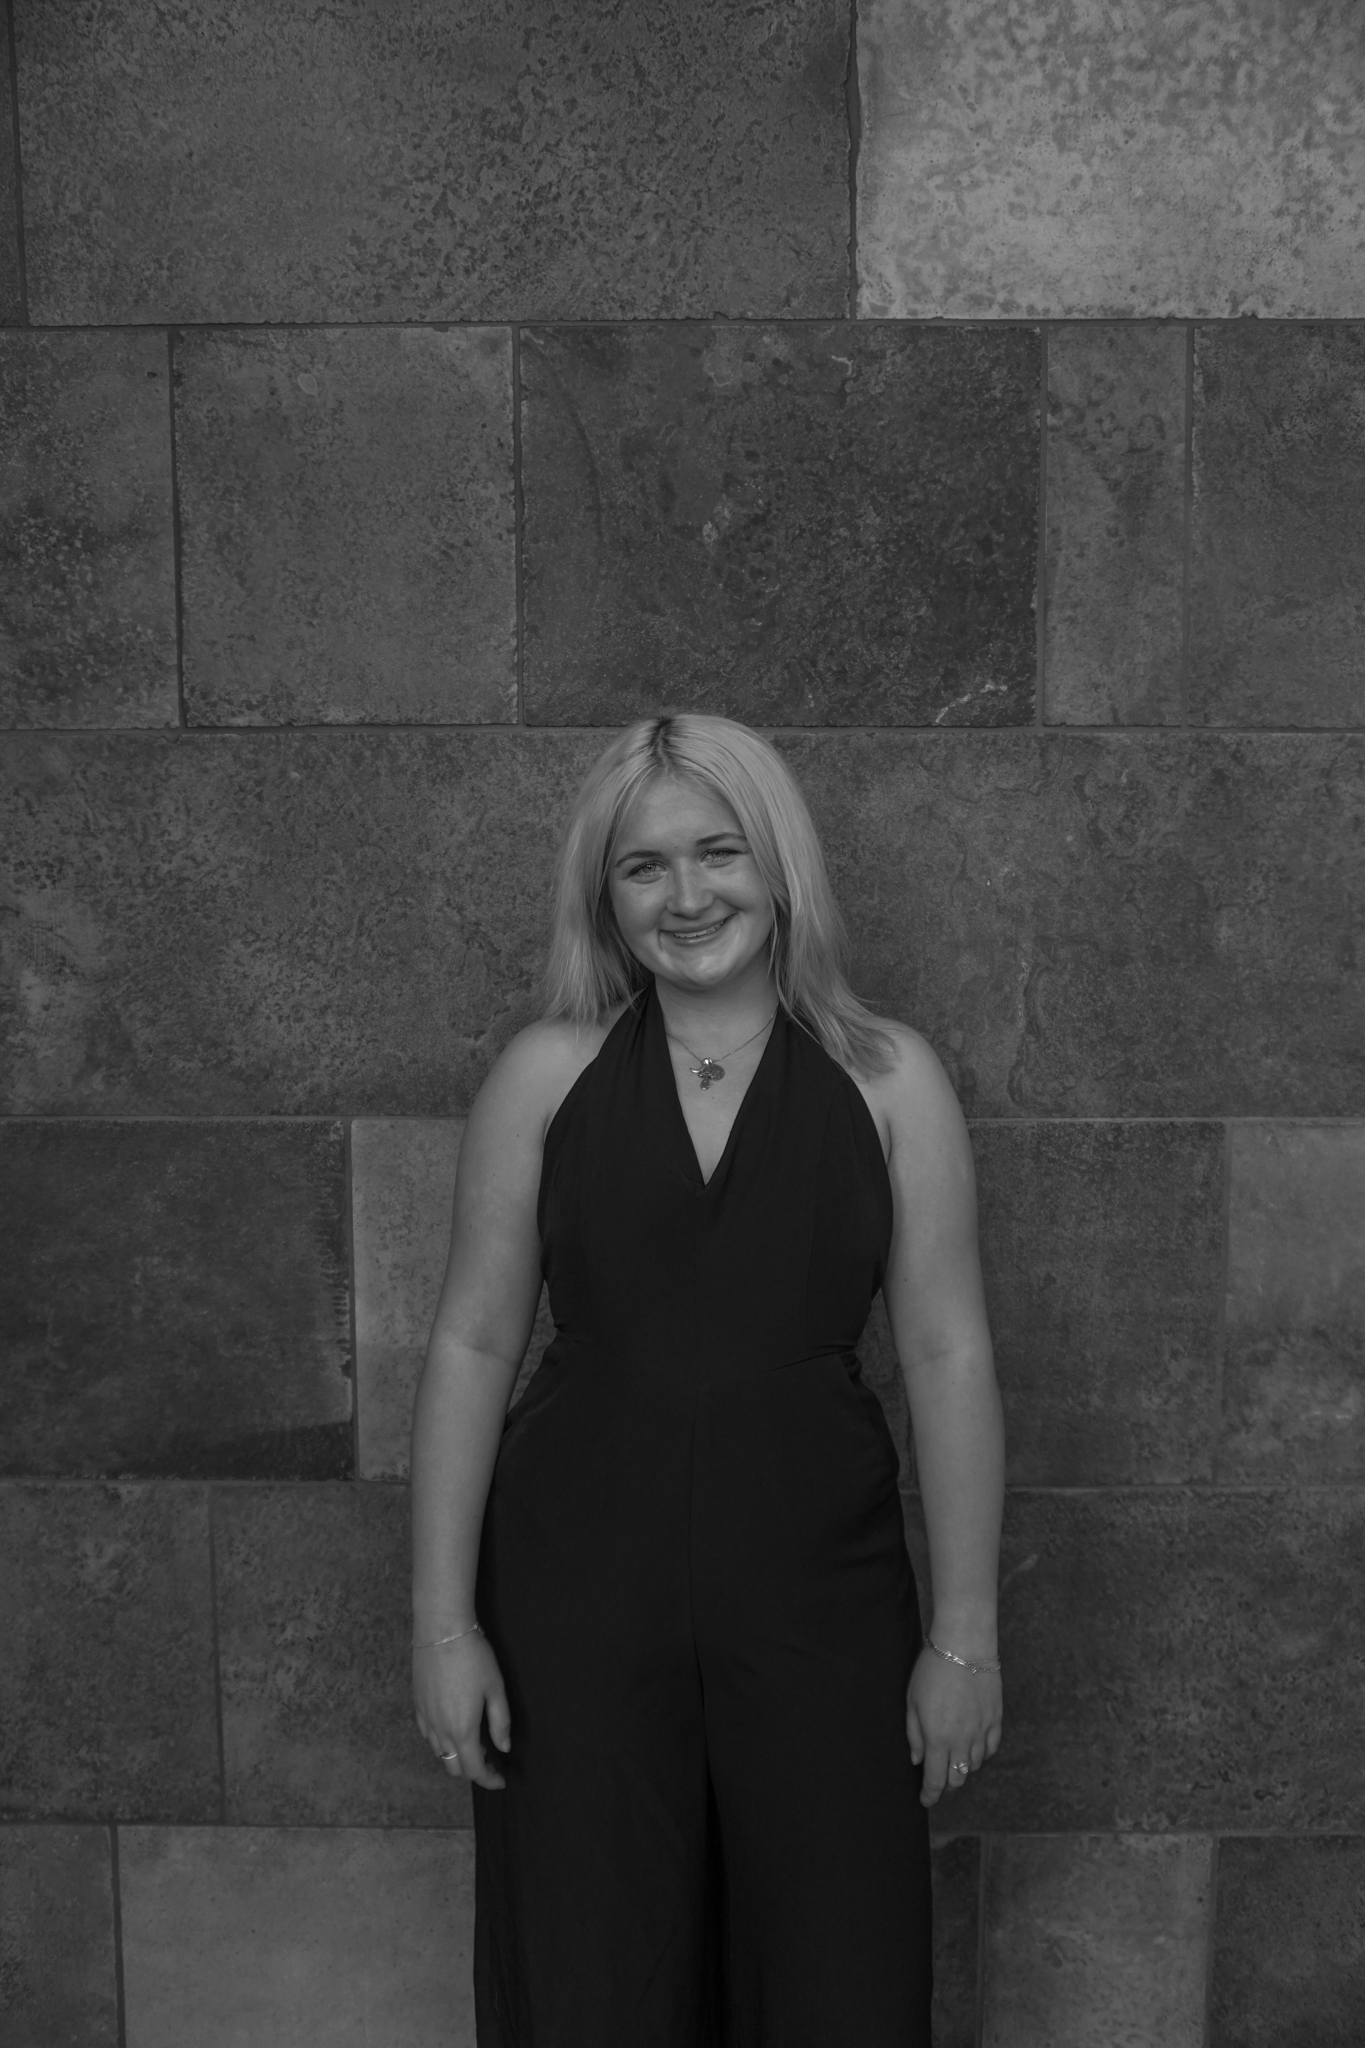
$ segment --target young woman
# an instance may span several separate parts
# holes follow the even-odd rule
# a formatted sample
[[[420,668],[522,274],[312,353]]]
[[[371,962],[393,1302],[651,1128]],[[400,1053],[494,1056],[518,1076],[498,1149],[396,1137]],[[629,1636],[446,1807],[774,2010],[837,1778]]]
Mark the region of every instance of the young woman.
[[[868,1015],[840,973],[841,929],[808,810],[778,755],[753,732],[720,718],[670,715],[636,724],[609,745],[580,792],[561,858],[545,1017],[507,1047],[472,1107],[459,1163],[449,1264],[416,1404],[413,1435],[414,1677],[418,1725],[447,1770],[472,1780],[476,1831],[476,2007],[480,2048],[908,2048],[930,2040],[928,1807],[995,1753],[1002,1719],[994,1620],[1003,1433],[978,1269],[972,1161],[958,1104],[932,1050],[906,1025]],[[855,1345],[880,1287],[908,1389],[933,1579],[933,1626],[923,1639],[897,1495],[897,1453],[875,1397],[860,1384]],[[505,1412],[545,1275],[557,1332],[521,1402]]]

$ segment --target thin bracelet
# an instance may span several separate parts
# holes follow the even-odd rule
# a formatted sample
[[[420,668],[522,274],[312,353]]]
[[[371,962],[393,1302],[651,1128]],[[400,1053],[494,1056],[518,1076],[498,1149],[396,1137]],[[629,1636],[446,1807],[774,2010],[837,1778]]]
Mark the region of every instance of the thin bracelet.
[[[477,1620],[469,1629],[429,1642],[419,1642],[414,1640],[412,1646],[413,1650],[422,1650],[440,1647],[474,1634],[482,1635],[485,1633]]]
[[[999,1659],[993,1662],[973,1663],[939,1646],[929,1637],[925,1637],[926,1646],[935,1654],[944,1660],[965,1669],[974,1675],[999,1673],[1002,1667]]]

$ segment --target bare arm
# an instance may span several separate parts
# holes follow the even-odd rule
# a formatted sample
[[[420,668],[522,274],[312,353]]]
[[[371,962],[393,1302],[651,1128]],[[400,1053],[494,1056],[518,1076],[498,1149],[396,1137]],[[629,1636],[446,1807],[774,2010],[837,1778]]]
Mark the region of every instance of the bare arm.
[[[498,1061],[471,1110],[460,1152],[447,1269],[414,1406],[411,1452],[414,1640],[422,1643],[471,1629],[483,1513],[508,1401],[529,1338],[542,1280],[535,1212],[546,1124],[572,1077],[572,1050],[561,1027],[537,1026],[521,1034]],[[507,1704],[494,1653],[482,1637],[466,1635],[442,1650],[414,1652],[414,1687],[419,1725],[437,1753],[457,1749],[460,1767],[477,1782],[494,1787],[504,1782],[485,1757],[480,1730],[485,1711],[494,1743],[505,1751],[511,1739]]]
[[[983,1296],[977,1244],[975,1180],[967,1131],[956,1098],[933,1052],[915,1033],[897,1032],[902,1051],[897,1070],[879,1089],[891,1135],[889,1166],[897,1216],[884,1296],[909,1399],[932,1576],[932,1635],[937,1645],[975,1663],[997,1658],[996,1601],[1004,1467],[1003,1421]],[[913,1749],[925,1759],[925,1803],[966,1779],[948,1768],[953,1759],[978,1764],[999,1745],[1000,1681],[964,1672],[924,1652],[912,1681],[908,1718]]]

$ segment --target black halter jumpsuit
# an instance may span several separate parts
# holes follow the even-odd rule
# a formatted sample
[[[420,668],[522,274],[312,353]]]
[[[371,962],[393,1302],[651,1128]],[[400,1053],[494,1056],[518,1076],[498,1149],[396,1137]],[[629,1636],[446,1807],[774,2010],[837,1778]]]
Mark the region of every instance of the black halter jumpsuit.
[[[906,1687],[921,1635],[898,1498],[896,1451],[875,1396],[860,1383],[855,1349],[888,1257],[893,1199],[875,1125],[856,1086],[806,1032],[780,1012],[712,1178],[704,1183],[679,1100],[654,989],[619,1019],[548,1129],[538,1211],[556,1337],[504,1429],[485,1515],[478,1606],[507,1682],[513,1727],[504,1791],[476,1790],[475,1989],[479,2048],[918,2048],[929,2043],[929,1867],[926,1819],[904,1729]]]

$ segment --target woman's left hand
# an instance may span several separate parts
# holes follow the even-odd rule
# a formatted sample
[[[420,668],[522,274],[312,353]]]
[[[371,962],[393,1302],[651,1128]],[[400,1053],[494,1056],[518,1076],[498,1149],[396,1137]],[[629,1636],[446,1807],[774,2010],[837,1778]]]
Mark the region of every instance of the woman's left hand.
[[[924,1766],[920,1801],[927,1807],[936,1804],[944,1789],[959,1790],[973,1770],[995,1754],[1001,1738],[1002,1690],[999,1674],[973,1673],[944,1661],[925,1648],[916,1662],[908,1687],[906,1724],[913,1762]],[[966,1764],[968,1769],[954,1769],[953,1764]]]

